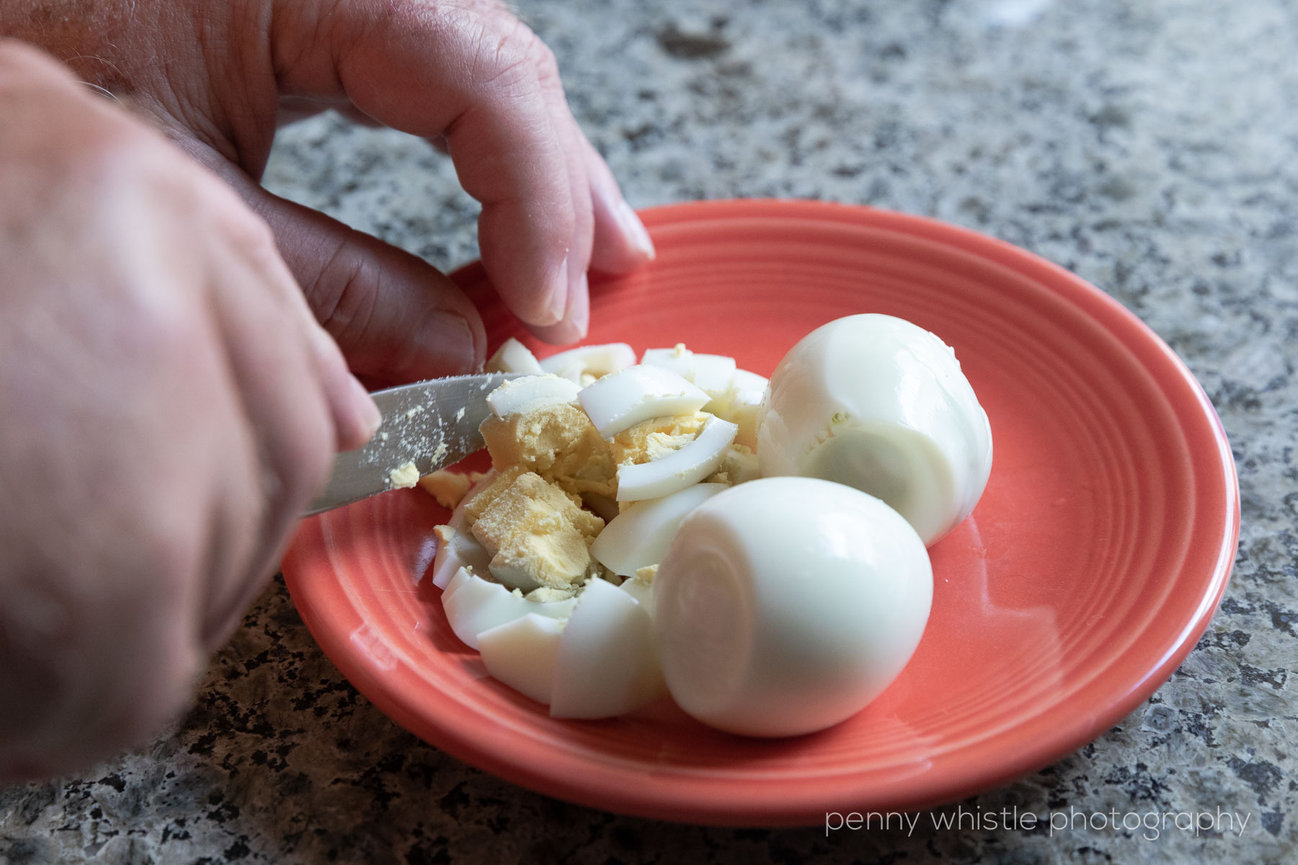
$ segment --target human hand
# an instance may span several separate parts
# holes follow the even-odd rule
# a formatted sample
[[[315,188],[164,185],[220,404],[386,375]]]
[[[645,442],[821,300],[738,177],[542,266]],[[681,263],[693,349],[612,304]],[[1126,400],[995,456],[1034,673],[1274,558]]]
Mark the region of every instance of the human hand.
[[[48,775],[83,765],[141,739],[184,706],[211,650],[224,641],[277,562],[290,529],[327,473],[334,451],[364,442],[379,423],[375,406],[348,372],[338,348],[314,319],[265,226],[228,187],[145,126],[83,87],[57,63],[26,46],[0,39],[0,412],[0,782]]]
[[[236,0],[218,5],[192,0],[96,0],[89,14],[80,0],[7,0],[4,28],[64,59],[81,76],[152,116],[182,147],[229,180],[274,229],[277,241],[317,315],[341,345],[355,372],[376,385],[476,368],[486,351],[480,319],[451,282],[421,260],[266,192],[258,186],[277,123],[288,111],[334,107],[445,145],[466,191],[481,202],[479,240],[484,267],[506,304],[546,340],[563,343],[583,337],[588,317],[586,268],[625,273],[652,255],[648,237],[620,193],[605,164],[580,132],[566,104],[552,53],[497,0]]]

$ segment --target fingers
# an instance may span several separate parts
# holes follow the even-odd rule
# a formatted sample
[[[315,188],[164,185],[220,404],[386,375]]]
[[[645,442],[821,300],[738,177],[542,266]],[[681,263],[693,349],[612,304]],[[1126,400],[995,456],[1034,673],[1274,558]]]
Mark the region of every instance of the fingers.
[[[586,274],[593,260],[612,271],[628,270],[651,257],[652,248],[605,167],[577,128],[564,100],[553,55],[534,34],[497,2],[477,1],[456,4],[336,5],[327,19],[313,19],[301,6],[285,7],[271,28],[276,57],[284,58],[275,76],[290,95],[330,98],[342,91],[359,110],[380,122],[432,140],[444,139],[464,189],[483,205],[478,229],[483,264],[504,301],[524,322],[555,339],[570,340],[585,334]]]
[[[213,159],[213,166],[273,230],[277,245],[315,315],[345,355],[352,371],[372,389],[426,378],[466,373],[479,369],[485,360],[486,340],[480,316],[472,304],[447,277],[416,256],[353,229],[321,213],[268,193],[231,164]]]
[[[654,258],[655,252],[653,243],[642,221],[623,196],[611,171],[602,157],[588,141],[584,141],[588,176],[590,180],[594,228],[593,253],[591,263],[592,270],[615,274],[629,273]]]

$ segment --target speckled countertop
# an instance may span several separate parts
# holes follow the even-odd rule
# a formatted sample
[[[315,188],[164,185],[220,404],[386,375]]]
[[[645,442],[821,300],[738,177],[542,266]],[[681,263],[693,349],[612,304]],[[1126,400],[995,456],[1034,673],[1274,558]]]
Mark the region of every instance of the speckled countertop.
[[[541,797],[464,765],[404,732],[354,691],[312,642],[278,579],[264,594],[201,684],[195,709],[172,734],[76,778],[0,791],[0,863],[95,863],[848,862],[1298,862],[1298,711],[1293,676],[1298,658],[1298,375],[1298,62],[1298,5],[1289,1],[943,0],[918,2],[697,0],[524,0],[515,5],[558,54],[575,112],[637,206],[704,198],[779,196],[866,203],[945,219],[1014,242],[1074,271],[1127,304],[1183,357],[1213,399],[1233,444],[1242,486],[1242,539],[1232,582],[1213,624],[1177,673],[1146,704],[1090,745],[1029,777],[959,805],[1107,815],[1231,811],[1248,822],[1196,830],[1168,824],[1157,838],[1108,820],[1059,832],[941,830],[922,819],[914,831],[737,830],[680,826],[611,815]],[[327,116],[287,130],[267,172],[270,186],[449,267],[474,258],[473,209],[442,159],[401,134],[355,129]]]

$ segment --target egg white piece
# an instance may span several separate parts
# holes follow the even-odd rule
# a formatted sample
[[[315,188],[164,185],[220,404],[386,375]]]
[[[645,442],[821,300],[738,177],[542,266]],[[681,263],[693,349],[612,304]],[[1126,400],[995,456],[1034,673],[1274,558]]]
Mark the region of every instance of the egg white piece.
[[[577,397],[582,407],[601,436],[610,438],[638,423],[656,417],[692,414],[711,399],[707,393],[678,374],[664,368],[637,364],[601,378],[582,388]]]
[[[543,372],[557,374],[581,384],[587,383],[586,379],[602,377],[636,364],[636,353],[627,343],[608,343],[595,345],[579,346],[562,351],[540,360],[539,364]]]
[[[639,602],[642,608],[652,619],[655,611],[655,605],[653,597],[653,585],[650,579],[643,579],[639,577],[631,577],[623,580],[618,589],[628,594]]]
[[[581,388],[575,381],[553,374],[542,374],[525,376],[503,382],[487,395],[487,402],[496,418],[503,418],[516,414],[522,414],[548,405],[570,403],[575,401]]]
[[[565,621],[533,613],[529,613],[521,617],[485,630],[478,635],[480,656],[489,674],[506,685],[540,703],[549,705],[559,645]]]
[[[684,711],[715,728],[752,736],[798,735],[829,727],[860,711],[896,678],[918,645],[929,615],[933,588],[931,566],[924,544],[909,523],[881,500],[845,485],[810,477],[761,478],[720,492],[692,511],[682,524],[654,579],[655,628],[663,674],[670,693]]]
[[[633,576],[639,569],[659,563],[666,552],[680,524],[693,509],[726,488],[726,484],[698,483],[659,498],[634,502],[606,524],[590,546],[591,555],[609,570],[621,576]]]
[[[652,619],[633,596],[604,580],[596,578],[588,582],[564,626],[555,661],[549,713],[556,718],[593,719],[626,714],[662,696],[665,691],[655,645]]]
[[[697,436],[687,444],[667,455],[644,463],[619,465],[617,469],[617,487],[616,498],[620,502],[659,498],[698,483],[715,472],[722,461],[738,430],[738,425],[711,415]]]
[[[472,573],[487,573],[492,558],[485,548],[466,531],[454,529],[450,525],[437,529],[438,543],[431,572],[431,580],[434,586],[445,589],[458,571],[463,568]]]
[[[515,338],[510,336],[502,344],[484,366],[484,372],[498,372],[532,374],[539,375],[545,373],[533,352]]]
[[[470,648],[479,649],[479,634],[489,629],[532,613],[558,619],[565,619],[575,607],[575,600],[570,598],[562,601],[538,602],[528,600],[499,583],[481,578],[462,567],[443,590],[442,603],[449,625],[456,636]]]
[[[812,331],[790,350],[774,371],[758,418],[757,452],[763,476],[796,475],[823,478],[854,486],[883,499],[907,518],[927,544],[932,544],[970,514],[987,484],[992,460],[992,441],[989,421],[951,348],[933,334],[903,319],[877,313],[842,317]]]
[[[647,349],[640,360],[643,365],[655,366],[667,369],[678,374],[715,398],[723,394],[731,387],[736,370],[736,362],[733,357],[715,354],[697,353],[679,346],[672,348]]]
[[[736,442],[756,450],[758,420],[769,383],[765,377],[744,369],[735,369],[729,388],[704,406],[704,410],[737,424]]]

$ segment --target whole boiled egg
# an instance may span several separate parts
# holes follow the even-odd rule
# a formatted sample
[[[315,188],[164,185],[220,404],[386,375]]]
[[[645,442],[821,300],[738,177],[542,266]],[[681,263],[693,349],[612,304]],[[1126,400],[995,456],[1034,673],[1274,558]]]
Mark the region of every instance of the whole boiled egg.
[[[881,500],[845,485],[815,478],[781,477],[755,479],[719,492],[691,510],[678,529],[654,579],[655,629],[661,667],[669,693],[686,713],[717,729],[753,736],[799,735],[832,726],[861,710],[896,678],[918,645],[929,615],[933,588],[931,566],[924,543],[907,521]]]
[[[863,314],[844,317],[817,328],[795,344],[773,371],[757,423],[757,456],[763,476],[799,475],[833,480],[863,490],[887,502],[908,520],[927,545],[935,542],[971,513],[988,480],[992,459],[992,441],[989,421],[951,348],[937,336],[906,320],[882,314]]]

